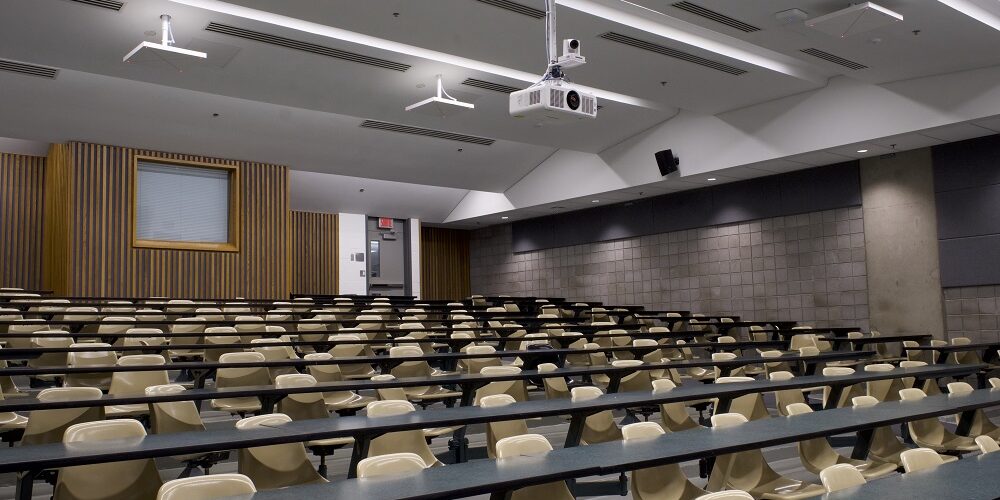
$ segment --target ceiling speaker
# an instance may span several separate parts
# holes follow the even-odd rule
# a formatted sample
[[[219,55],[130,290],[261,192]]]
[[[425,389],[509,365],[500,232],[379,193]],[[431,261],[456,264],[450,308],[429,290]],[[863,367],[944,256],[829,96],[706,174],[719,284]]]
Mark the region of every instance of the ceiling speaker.
[[[666,149],[655,153],[655,158],[661,175],[664,176],[678,171],[679,159],[673,155],[672,150]]]

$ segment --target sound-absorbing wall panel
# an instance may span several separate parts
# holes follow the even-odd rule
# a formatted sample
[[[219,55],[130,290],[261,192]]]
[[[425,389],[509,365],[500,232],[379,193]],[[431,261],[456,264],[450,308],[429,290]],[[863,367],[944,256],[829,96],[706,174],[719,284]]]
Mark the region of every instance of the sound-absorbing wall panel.
[[[74,142],[69,144],[71,206],[69,223],[70,235],[69,294],[81,296],[162,296],[192,298],[226,298],[240,296],[250,298],[285,298],[288,293],[288,214],[287,167],[269,164]],[[159,157],[169,159],[232,165],[240,169],[241,248],[239,252],[226,252],[141,248],[131,246],[133,225],[131,218],[133,180],[132,160],[135,155]]]
[[[291,221],[290,254],[292,265],[290,292],[297,294],[333,295],[337,293],[338,284],[337,267],[338,260],[337,247],[337,214],[292,211],[290,215]]]
[[[427,300],[450,299],[462,299],[471,295],[470,274],[470,231],[429,227],[423,226],[421,230],[420,239],[421,247],[420,278],[421,286],[420,297]]]
[[[0,153],[0,286],[17,287],[29,289],[39,289],[42,285],[42,249],[45,158],[4,153]]]

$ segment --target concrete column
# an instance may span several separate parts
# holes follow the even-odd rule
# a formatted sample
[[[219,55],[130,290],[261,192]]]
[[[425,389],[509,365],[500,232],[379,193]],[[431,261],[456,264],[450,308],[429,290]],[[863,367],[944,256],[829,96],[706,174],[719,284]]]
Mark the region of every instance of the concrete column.
[[[870,316],[871,327],[885,333],[929,333],[938,338],[944,338],[944,309],[940,282],[936,215],[931,150],[925,148],[896,154],[894,158],[870,158],[861,161],[861,179]]]

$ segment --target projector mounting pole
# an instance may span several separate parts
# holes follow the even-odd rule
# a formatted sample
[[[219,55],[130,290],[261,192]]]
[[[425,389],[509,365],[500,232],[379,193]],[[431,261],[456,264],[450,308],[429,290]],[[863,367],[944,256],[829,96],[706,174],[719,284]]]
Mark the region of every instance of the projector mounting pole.
[[[160,16],[161,23],[162,45],[167,46],[173,46],[175,42],[172,32],[171,25],[171,16],[165,14]]]
[[[546,14],[545,23],[546,33],[547,67],[545,79],[552,78],[562,78],[561,68],[557,63],[558,58],[557,43],[557,25],[556,0],[546,0]]]

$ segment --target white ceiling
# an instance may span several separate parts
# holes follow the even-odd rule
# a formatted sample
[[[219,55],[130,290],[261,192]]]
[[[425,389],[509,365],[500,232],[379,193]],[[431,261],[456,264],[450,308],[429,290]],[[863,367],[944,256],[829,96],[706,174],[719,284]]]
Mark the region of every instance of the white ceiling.
[[[579,5],[603,5],[633,13],[635,8],[617,0],[559,0],[559,36],[581,38],[588,65],[569,71],[575,82],[654,104],[637,106],[603,99],[599,119],[562,126],[537,126],[508,117],[506,95],[459,84],[470,77],[523,88],[525,82],[479,70],[351,42],[243,16],[224,14],[167,0],[129,0],[118,13],[66,0],[6,1],[0,21],[0,57],[61,68],[55,81],[0,72],[0,136],[39,141],[82,140],[280,163],[297,170],[336,175],[294,177],[293,206],[322,211],[366,211],[441,221],[469,190],[504,192],[560,148],[597,154],[671,118],[680,109],[711,115],[822,88],[824,78],[838,75],[877,84],[1000,64],[1000,32],[934,0],[886,0],[880,3],[905,15],[906,21],[857,37],[839,40],[801,25],[783,26],[773,17],[779,11],[798,7],[814,17],[847,6],[841,0],[693,0],[698,4],[762,28],[761,32],[745,33],[672,7],[670,0],[632,0],[652,10],[645,19],[662,30],[624,25],[580,9]],[[540,73],[544,66],[543,22],[472,0],[295,0],[228,0],[230,4],[375,37],[528,73]],[[208,61],[185,65],[182,72],[170,67],[122,64],[121,57],[141,40],[158,40],[158,15],[171,13],[178,45],[208,51]],[[212,21],[412,65],[407,72],[392,71],[205,31]],[[857,157],[851,145],[839,149],[718,171],[720,183]],[[786,61],[819,78],[800,78],[662,36],[671,29],[706,34],[735,53],[746,52]],[[436,74],[442,74],[451,94],[475,103],[476,110],[444,119],[403,111],[404,106],[430,96]],[[996,130],[996,123],[928,131],[871,141],[871,154],[910,148]],[[736,76],[599,38],[609,30],[745,69],[748,73]],[[497,139],[488,146],[358,128],[365,118]],[[605,200],[692,188],[706,181],[685,179],[603,195]],[[871,68],[856,72],[800,53],[812,46],[867,65]],[[590,197],[559,204],[579,208],[590,205]],[[363,185],[375,186],[362,197],[349,196]],[[514,0],[541,9],[542,0]],[[534,207],[523,213],[537,215],[551,208]]]

